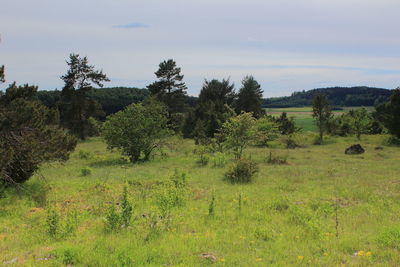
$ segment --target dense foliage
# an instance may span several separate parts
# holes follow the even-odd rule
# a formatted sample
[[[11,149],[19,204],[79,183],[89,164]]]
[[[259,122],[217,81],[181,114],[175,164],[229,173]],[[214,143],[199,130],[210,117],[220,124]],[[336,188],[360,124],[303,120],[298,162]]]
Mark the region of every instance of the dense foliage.
[[[389,102],[381,105],[376,108],[375,117],[385,126],[392,135],[399,139],[400,139],[400,88],[394,90]]]
[[[90,117],[98,117],[103,113],[100,104],[89,96],[89,92],[93,89],[93,84],[102,87],[104,82],[109,80],[105,74],[101,71],[95,70],[94,66],[88,64],[88,60],[86,57],[80,58],[78,54],[71,54],[69,60],[67,63],[69,67],[67,74],[61,77],[65,84],[65,85],[61,93],[61,97],[58,105],[60,113],[61,124],[81,139],[86,139],[90,125],[88,121]]]
[[[155,96],[158,100],[166,105],[168,110],[169,115],[176,113],[180,113],[184,111],[184,107],[187,87],[182,81],[184,77],[181,73],[181,69],[176,66],[176,62],[171,59],[159,63],[159,69],[154,73],[159,80],[147,86],[147,88],[152,96]]]
[[[236,97],[233,84],[231,84],[229,80],[224,79],[221,81],[214,79],[210,81],[206,80],[200,92],[198,102],[194,110],[189,111],[186,117],[183,132],[185,137],[195,137],[200,135],[202,136],[213,137],[217,130],[221,128],[222,124],[229,118],[235,114],[234,110],[231,107]]]
[[[167,126],[167,110],[165,106],[154,101],[150,101],[149,103],[143,104],[132,104],[123,110],[108,117],[103,128],[103,136],[110,149],[115,148],[120,149],[124,155],[129,157],[131,162],[137,162],[141,157],[145,160],[149,160],[152,152],[163,145],[164,139],[169,133]]]
[[[58,126],[58,112],[55,110],[50,110],[38,101],[33,99],[38,87],[25,85],[16,87],[15,83],[8,88],[4,94],[0,96],[0,185],[13,185],[22,183],[28,180],[34,173],[42,162],[54,160],[67,160],[69,154],[74,148],[77,141]]]
[[[391,90],[378,88],[366,87],[334,87],[328,88],[315,89],[307,91],[295,92],[290,96],[284,97],[267,98],[262,106],[271,108],[276,107],[296,107],[311,106],[314,97],[318,94],[325,94],[332,106],[375,106],[388,101],[391,94]]]
[[[238,115],[242,112],[252,112],[254,117],[259,118],[265,113],[261,106],[263,99],[263,91],[259,83],[255,80],[253,76],[246,76],[242,81],[242,86],[239,90],[237,95],[237,99],[235,105],[235,110]]]

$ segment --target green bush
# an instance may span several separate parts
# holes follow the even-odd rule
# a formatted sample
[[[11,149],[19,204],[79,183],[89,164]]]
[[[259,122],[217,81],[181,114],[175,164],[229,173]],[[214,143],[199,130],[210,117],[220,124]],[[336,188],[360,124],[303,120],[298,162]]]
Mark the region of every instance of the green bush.
[[[240,159],[235,162],[235,163],[225,174],[225,179],[230,182],[233,183],[248,183],[252,182],[254,176],[258,171],[258,167],[256,163],[250,159]]]
[[[92,169],[88,168],[89,167],[85,167],[80,170],[81,176],[88,176],[92,174]]]

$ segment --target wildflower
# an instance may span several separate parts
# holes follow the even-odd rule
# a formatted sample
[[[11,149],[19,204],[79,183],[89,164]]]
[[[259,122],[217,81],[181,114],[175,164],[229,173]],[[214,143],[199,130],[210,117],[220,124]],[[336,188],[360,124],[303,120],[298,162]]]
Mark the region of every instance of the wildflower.
[[[226,259],[222,258],[218,260],[221,262],[225,262],[225,260]]]
[[[366,252],[365,256],[370,257],[372,254],[373,253],[369,251],[367,252]]]
[[[298,258],[297,256],[298,260],[303,260],[304,258],[304,256],[298,256]]]
[[[328,253],[326,252],[323,253],[324,256],[328,256]]]
[[[357,256],[364,256],[365,254],[365,252],[363,251],[358,251],[357,254]]]
[[[258,262],[262,261],[262,258],[256,258],[257,263]]]

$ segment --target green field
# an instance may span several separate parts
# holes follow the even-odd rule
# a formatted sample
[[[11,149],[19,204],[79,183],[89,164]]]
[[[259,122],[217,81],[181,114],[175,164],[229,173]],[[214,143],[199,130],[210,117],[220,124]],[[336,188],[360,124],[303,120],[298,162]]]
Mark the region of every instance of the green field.
[[[279,141],[272,144],[272,148],[250,147],[245,153],[259,164],[260,171],[252,184],[244,185],[233,185],[222,180],[224,173],[232,163],[231,157],[226,155],[227,165],[214,168],[214,159],[212,155],[208,166],[199,166],[192,152],[195,147],[192,140],[172,139],[169,148],[149,162],[131,165],[116,152],[109,152],[101,139],[95,138],[79,144],[69,161],[64,164],[55,163],[44,165],[36,175],[22,188],[7,191],[0,199],[0,265],[13,266],[204,266],[212,264],[216,266],[396,266],[400,261],[400,179],[400,148],[384,146],[377,150],[387,136],[364,136],[361,142],[367,153],[356,156],[349,156],[342,153],[347,146],[356,142],[354,138],[328,138],[326,146],[311,146],[315,134],[307,133],[303,135],[304,148],[292,150],[283,149]],[[158,217],[160,207],[157,200],[165,182],[176,169],[187,174],[189,192],[186,204],[173,209],[168,220]],[[124,183],[128,185],[129,198],[133,205],[132,226],[114,233],[107,233],[104,229],[106,215],[111,206],[119,202]],[[51,237],[48,233],[49,223],[47,219],[49,210],[56,210],[60,215],[59,231],[63,231],[68,228],[67,218],[74,218],[76,229],[68,236]],[[268,165],[265,158],[271,152],[287,157],[288,165]],[[215,215],[208,215],[213,191],[215,196]],[[83,177],[82,169],[89,169],[92,173]],[[90,157],[84,156],[84,151],[90,153]]]
[[[297,126],[302,128],[304,132],[305,131],[310,131],[314,132],[317,131],[317,127],[312,116],[312,107],[293,107],[289,108],[267,108],[266,110],[267,114],[278,116],[283,112],[286,112],[289,117],[294,117],[294,120]],[[360,107],[343,107],[343,110],[334,110],[332,111],[334,115],[339,115],[351,109],[356,109]],[[367,110],[372,112],[375,109],[372,107],[365,107]]]

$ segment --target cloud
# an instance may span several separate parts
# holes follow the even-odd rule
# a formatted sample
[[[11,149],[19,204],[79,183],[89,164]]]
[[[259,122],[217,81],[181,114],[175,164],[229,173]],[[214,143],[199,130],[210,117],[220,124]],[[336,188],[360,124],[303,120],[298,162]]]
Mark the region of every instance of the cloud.
[[[135,22],[133,23],[118,25],[114,25],[113,28],[132,29],[133,28],[146,28],[150,26],[140,23]]]

